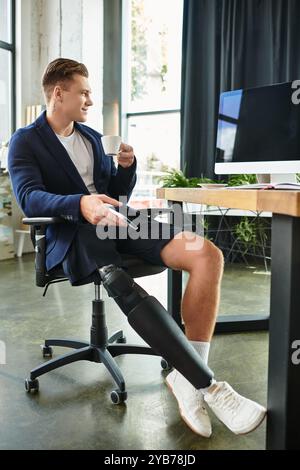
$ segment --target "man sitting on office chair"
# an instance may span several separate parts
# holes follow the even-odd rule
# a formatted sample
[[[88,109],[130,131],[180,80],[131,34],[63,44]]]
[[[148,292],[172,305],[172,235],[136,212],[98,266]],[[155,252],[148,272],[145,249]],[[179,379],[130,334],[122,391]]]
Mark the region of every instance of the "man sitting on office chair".
[[[84,65],[73,60],[59,58],[50,63],[45,70],[42,83],[48,109],[31,125],[18,130],[11,139],[9,154],[9,169],[15,194],[20,207],[28,217],[63,217],[70,223],[49,225],[46,234],[46,265],[48,271],[61,264],[72,285],[80,285],[93,281],[100,268],[107,265],[121,266],[120,252],[134,254],[149,262],[189,273],[189,279],[182,302],[182,316],[184,321],[186,337],[181,348],[191,356],[196,352],[199,363],[199,376],[208,378],[202,382],[193,377],[184,377],[175,367],[165,380],[178,401],[181,416],[192,430],[202,436],[209,437],[212,431],[206,405],[210,407],[219,419],[236,434],[247,433],[256,428],[264,418],[266,411],[262,406],[238,394],[225,382],[216,382],[206,366],[219,303],[220,285],[223,268],[223,259],[221,251],[209,241],[194,233],[172,230],[168,239],[99,239],[96,233],[97,224],[108,226],[122,224],[119,217],[110,211],[107,205],[119,206],[119,196],[130,196],[136,181],[136,160],[132,146],[121,143],[117,169],[112,159],[104,154],[99,132],[79,123],[86,122],[89,107],[93,104],[88,79],[88,71]],[[163,343],[171,341],[177,329],[166,327],[159,352],[164,357]],[[161,331],[153,326],[153,331],[148,332],[147,340],[151,347],[151,336],[159,337]],[[198,249],[189,251],[187,247],[192,241],[198,245]]]

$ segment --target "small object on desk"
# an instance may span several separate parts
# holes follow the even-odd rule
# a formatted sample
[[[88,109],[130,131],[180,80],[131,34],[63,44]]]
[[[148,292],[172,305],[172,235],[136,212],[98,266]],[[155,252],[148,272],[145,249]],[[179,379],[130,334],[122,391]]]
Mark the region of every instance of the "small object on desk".
[[[196,185],[204,189],[218,189],[226,187],[228,187],[228,185],[226,184],[209,183],[208,184],[204,183],[203,183],[199,183]]]

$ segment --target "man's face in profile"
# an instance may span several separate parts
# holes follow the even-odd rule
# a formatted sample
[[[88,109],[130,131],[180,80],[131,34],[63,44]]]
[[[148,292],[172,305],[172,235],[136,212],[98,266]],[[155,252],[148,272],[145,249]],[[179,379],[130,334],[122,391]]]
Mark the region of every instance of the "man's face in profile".
[[[60,111],[65,117],[71,121],[85,122],[87,120],[88,110],[89,106],[94,105],[90,97],[91,91],[89,83],[87,78],[82,76],[78,74],[75,74],[70,82],[62,89],[61,94]]]

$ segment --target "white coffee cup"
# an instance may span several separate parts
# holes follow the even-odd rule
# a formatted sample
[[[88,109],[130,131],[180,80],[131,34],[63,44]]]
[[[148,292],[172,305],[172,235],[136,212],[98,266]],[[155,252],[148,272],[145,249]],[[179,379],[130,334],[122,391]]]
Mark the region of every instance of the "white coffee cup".
[[[114,156],[118,154],[120,146],[122,140],[121,136],[110,135],[106,135],[101,137],[101,139],[105,154],[110,156]]]

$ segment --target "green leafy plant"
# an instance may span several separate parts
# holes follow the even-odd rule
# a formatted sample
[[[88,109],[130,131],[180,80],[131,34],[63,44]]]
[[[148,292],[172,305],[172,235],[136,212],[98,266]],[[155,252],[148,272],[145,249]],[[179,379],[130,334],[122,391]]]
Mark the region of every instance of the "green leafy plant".
[[[163,187],[197,187],[198,184],[203,183],[214,183],[215,181],[211,179],[207,178],[199,178],[193,177],[188,179],[181,170],[171,169],[166,172],[166,174],[158,179],[162,183]]]
[[[227,186],[236,186],[249,184],[253,184],[257,183],[257,179],[255,174],[240,174],[236,175],[232,175],[230,176],[227,184],[229,185]]]
[[[267,240],[266,227],[264,221],[258,217],[253,221],[249,221],[248,217],[243,217],[243,219],[237,224],[233,226],[232,230],[238,240],[243,243],[245,247],[244,254],[246,254],[251,247],[255,253],[255,247],[260,246],[265,244]]]
[[[244,217],[240,222],[233,227],[233,231],[236,235],[237,239],[243,242],[247,245],[252,245],[256,244],[257,240],[257,237],[255,227],[251,224],[250,223],[248,217]]]
[[[184,171],[178,170],[173,168],[167,170],[165,175],[159,178],[159,182],[161,182],[164,187],[196,187],[202,183],[210,184],[217,183],[223,183],[223,181],[217,181],[209,178],[201,177],[193,177],[189,178],[185,176]],[[227,183],[229,187],[230,186],[244,185],[249,184],[253,184],[257,183],[256,175],[252,174],[251,175],[243,174],[238,175],[231,175]]]

